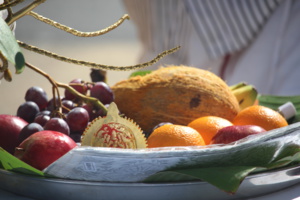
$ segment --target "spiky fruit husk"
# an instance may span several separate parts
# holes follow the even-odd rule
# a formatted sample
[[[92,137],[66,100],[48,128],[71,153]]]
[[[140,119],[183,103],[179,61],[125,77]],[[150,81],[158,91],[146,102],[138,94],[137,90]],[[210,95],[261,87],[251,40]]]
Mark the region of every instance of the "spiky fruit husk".
[[[239,105],[235,97],[226,83],[221,78],[206,70],[185,66],[167,66],[154,71],[148,75],[132,77],[127,80],[121,81],[111,87],[115,95],[115,102],[118,106],[119,110],[127,116],[135,121],[145,132],[149,132],[153,127],[161,122],[169,122],[181,125],[186,125],[193,120],[199,117],[210,115],[218,116],[227,119],[231,121],[239,111]]]
[[[100,117],[93,120],[88,126],[83,133],[81,142],[81,146],[105,147],[118,148],[131,149],[135,149],[146,148],[147,144],[146,139],[142,131],[138,125],[133,121],[125,117],[121,117],[119,114],[119,110],[113,101],[108,108],[107,116],[103,118]]]

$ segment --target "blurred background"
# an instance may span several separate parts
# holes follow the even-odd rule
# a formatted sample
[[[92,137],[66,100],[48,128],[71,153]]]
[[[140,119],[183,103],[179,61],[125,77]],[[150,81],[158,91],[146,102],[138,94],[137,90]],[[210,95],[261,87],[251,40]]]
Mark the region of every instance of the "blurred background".
[[[16,32],[16,38],[21,41],[56,53],[67,57],[109,65],[122,66],[132,65],[136,64],[141,48],[135,28],[131,21],[127,20],[119,27],[104,35],[90,38],[77,37],[43,23],[30,16],[25,16],[17,21]],[[111,25],[121,18],[126,12],[123,7],[122,1],[118,0],[94,0],[90,1],[68,0],[49,0],[33,10],[46,17],[80,31],[88,32],[103,29]],[[12,82],[1,81],[0,88],[0,104],[0,114],[16,114],[19,105],[25,101],[24,97],[27,89],[33,86],[40,86],[47,92],[49,100],[52,96],[52,88],[48,80],[27,67],[22,74],[18,75],[14,74],[14,67],[10,66],[13,76]],[[88,67],[71,64],[66,63],[22,49],[25,56],[26,61],[38,67],[46,72],[58,82],[67,83],[76,78],[80,78],[90,82],[90,68]],[[126,79],[132,71],[107,71],[108,83],[110,86],[121,80]],[[13,8],[14,12],[25,4],[24,3]],[[63,96],[63,89],[61,93]]]

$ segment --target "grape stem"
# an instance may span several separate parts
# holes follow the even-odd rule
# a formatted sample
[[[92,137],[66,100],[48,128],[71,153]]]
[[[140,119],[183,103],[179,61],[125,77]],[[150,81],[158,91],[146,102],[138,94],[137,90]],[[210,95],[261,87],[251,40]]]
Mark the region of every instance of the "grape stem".
[[[86,103],[91,104],[102,110],[105,114],[107,113],[107,109],[97,98],[91,97],[84,95],[79,92],[78,92],[72,87],[67,84],[61,83],[56,81],[50,76],[45,72],[38,68],[27,62],[24,64],[29,68],[40,74],[49,80],[53,87],[53,95],[55,99],[55,89],[59,97],[59,93],[58,88],[59,87],[63,88],[67,90],[78,97]],[[59,107],[61,107],[61,103],[60,101],[60,105]],[[60,99],[60,98],[57,99],[61,100]],[[53,102],[56,103],[56,101]]]

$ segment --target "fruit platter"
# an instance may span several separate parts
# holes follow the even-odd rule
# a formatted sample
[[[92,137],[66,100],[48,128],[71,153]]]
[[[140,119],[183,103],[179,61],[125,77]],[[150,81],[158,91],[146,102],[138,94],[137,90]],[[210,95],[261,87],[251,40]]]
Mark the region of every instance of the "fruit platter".
[[[180,46],[164,51],[148,62],[126,67],[110,66],[67,58],[38,48],[16,40],[13,33],[16,20],[28,14],[39,20],[73,34],[85,37],[95,36],[111,31],[127,19],[126,15],[113,25],[99,32],[82,33],[39,15],[31,10],[44,2],[37,0],[14,14],[10,9],[14,4],[10,1],[0,4],[1,8],[9,13],[3,20],[0,15],[0,76],[7,81],[12,81],[9,63],[14,66],[17,74],[21,74],[25,67],[34,71],[47,79],[53,88],[52,95],[47,94],[44,89],[38,86],[33,86],[24,91],[25,102],[18,107],[15,115],[0,113],[0,189],[35,199],[188,199],[244,199],[268,194],[300,183],[300,96],[275,96],[259,94],[254,86],[244,82],[229,85],[219,77],[210,71],[183,65],[166,65],[151,71],[143,69],[153,64],[165,56],[179,50]],[[67,83],[61,83],[27,61],[21,52],[20,47],[58,60],[91,67],[91,80],[74,79]],[[128,78],[109,86],[106,81],[106,70],[134,71]]]

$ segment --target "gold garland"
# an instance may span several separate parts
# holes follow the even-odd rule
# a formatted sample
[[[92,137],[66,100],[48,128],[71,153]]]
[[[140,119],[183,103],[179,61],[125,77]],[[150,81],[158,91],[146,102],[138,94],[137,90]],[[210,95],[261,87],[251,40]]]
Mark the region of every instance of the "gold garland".
[[[4,2],[4,3],[0,5],[0,10],[3,10],[16,5],[24,1],[25,0],[13,0],[15,1],[8,2]]]
[[[57,28],[66,32],[74,35],[80,37],[92,37],[102,35],[116,28],[120,25],[127,19],[129,19],[129,16],[126,14],[121,17],[117,22],[106,28],[98,31],[90,32],[83,32],[76,30],[72,28],[59,23],[43,16],[42,16],[35,12],[31,11],[28,15],[29,15],[40,21]]]
[[[28,50],[56,59],[61,61],[78,65],[82,65],[97,69],[107,70],[122,71],[137,70],[152,65],[157,62],[162,58],[167,55],[173,53],[179,49],[179,46],[165,51],[159,54],[153,59],[147,62],[135,65],[129,66],[116,66],[100,64],[92,62],[79,60],[67,57],[33,46],[20,41],[17,41],[20,46]],[[92,37],[102,35],[116,28],[122,24],[126,19],[129,19],[129,16],[126,14],[122,16],[119,20],[110,26],[104,29],[98,31],[90,32],[85,32],[79,31],[50,19],[42,16],[37,13],[32,11],[33,7],[34,8],[47,0],[35,0],[34,2],[12,15],[8,23],[10,24],[21,17],[27,14],[35,18],[36,19],[54,27],[79,37]],[[5,3],[0,5],[0,8],[6,8],[15,4],[22,2],[24,0],[16,0],[9,2],[5,1]]]
[[[157,62],[163,57],[176,51],[180,48],[180,46],[164,51],[156,56],[155,58],[147,62],[135,65],[129,66],[119,66],[105,65],[92,62],[84,61],[66,57],[59,55],[49,51],[38,48],[39,47],[32,46],[20,41],[18,41],[19,45],[24,48],[31,51],[56,59],[61,61],[78,65],[82,65],[97,69],[107,70],[122,71],[127,71],[140,69],[152,65]]]

